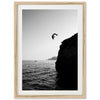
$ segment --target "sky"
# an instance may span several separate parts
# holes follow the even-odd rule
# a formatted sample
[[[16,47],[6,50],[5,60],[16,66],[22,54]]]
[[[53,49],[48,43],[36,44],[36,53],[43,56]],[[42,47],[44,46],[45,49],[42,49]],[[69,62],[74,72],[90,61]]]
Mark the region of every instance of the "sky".
[[[25,60],[44,60],[50,58],[54,56],[57,56],[59,48],[59,45],[60,47],[62,41],[70,37],[74,34],[78,32],[77,19],[77,10],[23,10],[22,13],[22,59]],[[59,35],[54,38],[54,41],[51,37],[53,33],[57,33]]]

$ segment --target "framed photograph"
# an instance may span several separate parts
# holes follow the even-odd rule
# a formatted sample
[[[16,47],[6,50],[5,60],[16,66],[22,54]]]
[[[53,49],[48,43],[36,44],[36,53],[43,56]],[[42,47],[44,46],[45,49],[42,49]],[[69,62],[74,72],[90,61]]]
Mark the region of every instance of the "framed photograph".
[[[86,90],[85,78],[86,74],[85,67],[85,7],[86,3],[84,2],[15,2],[14,5],[14,31],[15,37],[14,35],[15,45],[15,72],[14,70],[15,76],[15,90],[14,92],[15,98],[85,98],[86,96],[85,92]]]

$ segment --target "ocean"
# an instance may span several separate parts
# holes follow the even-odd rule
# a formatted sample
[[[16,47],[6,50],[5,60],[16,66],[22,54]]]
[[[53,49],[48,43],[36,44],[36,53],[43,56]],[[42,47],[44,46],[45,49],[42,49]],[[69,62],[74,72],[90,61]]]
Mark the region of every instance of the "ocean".
[[[23,60],[22,63],[22,90],[55,90],[57,86],[56,85],[56,79],[57,73],[55,69],[55,61],[57,60],[32,60],[34,61],[30,60]]]

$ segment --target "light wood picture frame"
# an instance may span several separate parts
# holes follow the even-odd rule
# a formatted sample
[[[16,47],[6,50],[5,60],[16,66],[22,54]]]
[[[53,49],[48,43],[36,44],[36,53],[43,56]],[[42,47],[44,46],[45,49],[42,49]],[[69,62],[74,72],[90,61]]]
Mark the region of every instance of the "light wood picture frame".
[[[86,98],[86,71],[85,56],[86,58],[85,51],[85,24],[86,17],[85,19],[86,2],[14,2],[14,57],[15,61],[14,64],[15,68],[14,69],[14,97],[17,98]],[[67,47],[64,48],[64,47],[67,43]],[[63,54],[61,53],[66,52]]]

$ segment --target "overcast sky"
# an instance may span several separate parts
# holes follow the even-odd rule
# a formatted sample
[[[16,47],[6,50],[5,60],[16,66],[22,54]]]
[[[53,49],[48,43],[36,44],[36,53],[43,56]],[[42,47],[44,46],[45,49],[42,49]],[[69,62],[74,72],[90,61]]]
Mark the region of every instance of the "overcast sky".
[[[77,10],[23,10],[22,13],[22,46],[22,59],[25,60],[42,60],[50,58],[54,56],[57,56],[59,48],[60,45],[63,40],[68,38],[72,36],[74,34],[78,32],[77,19]],[[57,33],[59,35],[57,36],[56,36],[54,40],[51,37],[51,36],[53,33]]]

